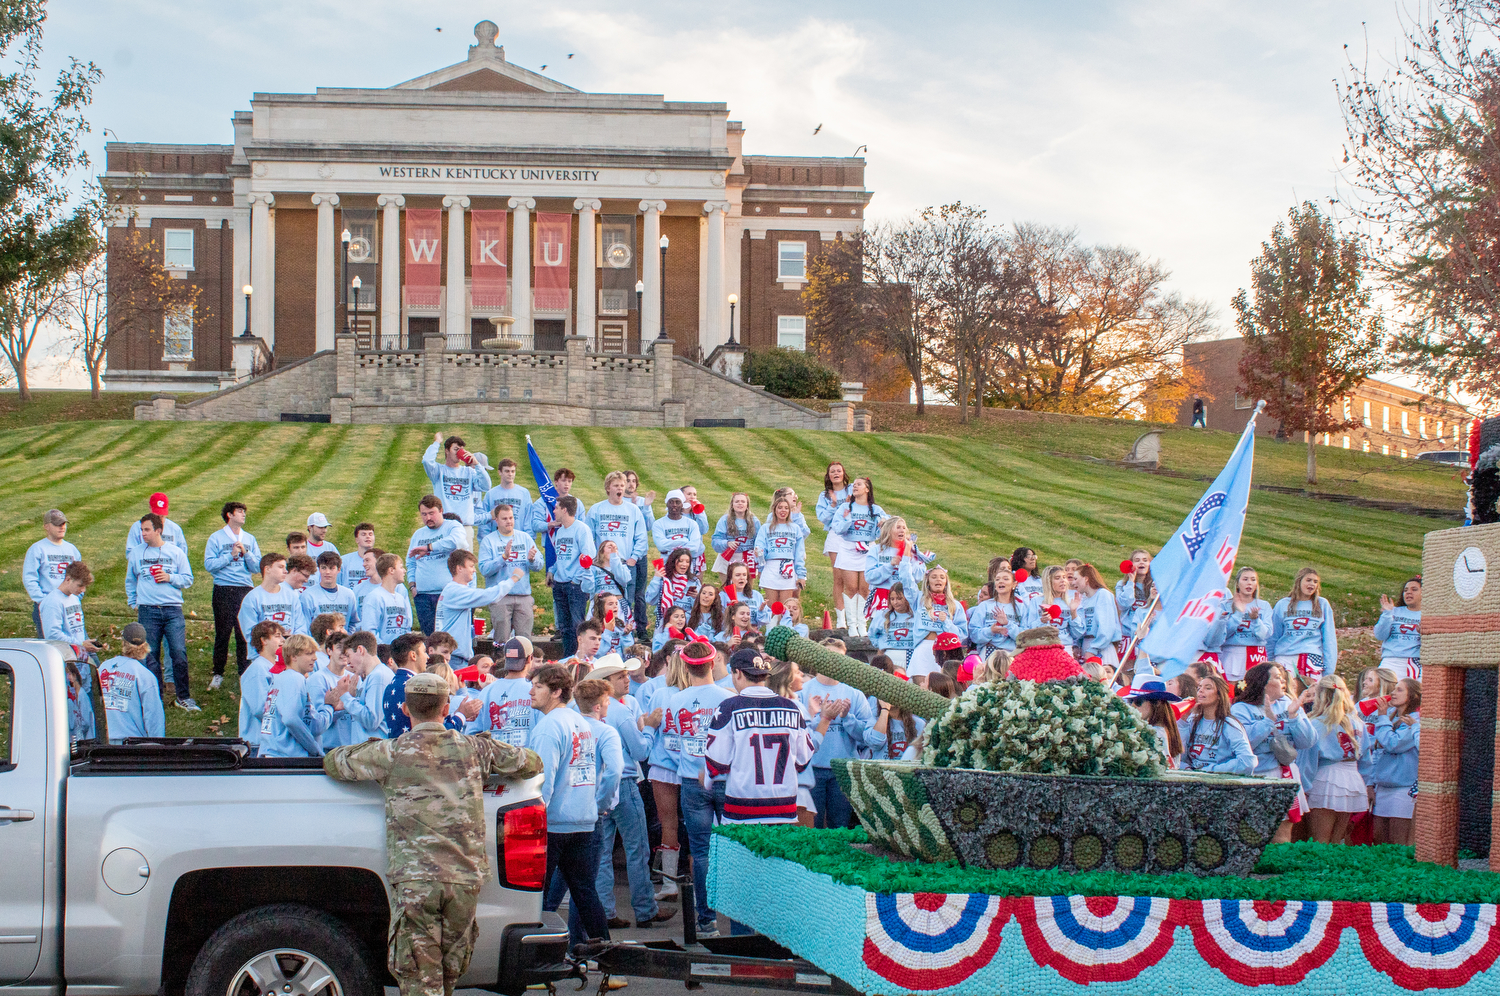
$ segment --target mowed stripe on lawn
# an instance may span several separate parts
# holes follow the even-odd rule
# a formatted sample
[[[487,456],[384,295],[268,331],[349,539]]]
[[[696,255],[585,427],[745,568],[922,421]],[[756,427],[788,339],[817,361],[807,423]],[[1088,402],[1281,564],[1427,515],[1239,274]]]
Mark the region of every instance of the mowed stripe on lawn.
[[[603,497],[602,478],[611,469],[630,467],[640,473],[643,491],[656,491],[659,515],[666,490],[694,482],[715,526],[733,490],[749,491],[756,516],[764,517],[771,490],[784,484],[798,488],[810,526],[808,614],[821,609],[830,583],[820,528],[812,512],[830,458],[874,479],[880,505],[907,521],[952,572],[965,598],[982,579],[990,559],[1023,544],[1037,547],[1045,564],[1075,555],[1095,563],[1112,583],[1114,564],[1136,546],[1157,548],[1204,491],[1202,482],[1154,476],[1008,445],[931,435],[858,435],[770,430],[640,430],[491,426],[444,426],[485,451],[492,466],[508,455],[521,465],[517,482],[536,493],[523,445],[528,431],[550,470],[569,465],[579,476],[574,490],[589,505]],[[15,430],[0,463],[14,474],[0,489],[12,514],[0,529],[0,555],[9,569],[0,579],[1,627],[14,630],[29,613],[18,576],[23,551],[40,535],[39,516],[49,506],[65,508],[75,524],[69,537],[84,551],[98,577],[89,605],[123,612],[123,543],[125,531],[158,486],[171,495],[173,517],[186,528],[199,581],[188,594],[188,605],[206,617],[212,581],[201,568],[203,543],[220,524],[218,506],[231,497],[250,504],[250,527],[266,550],[281,550],[286,532],[303,529],[308,512],[323,511],[333,520],[332,540],[343,550],[353,549],[352,526],[359,520],[374,522],[381,547],[402,553],[415,525],[415,501],[430,489],[419,460],[436,426],[80,423],[67,435],[79,448],[58,445],[56,426]],[[1418,567],[1423,533],[1441,522],[1257,491],[1253,497],[1240,562],[1258,566],[1267,594],[1284,591],[1296,569],[1309,563],[1324,572],[1326,589],[1355,593],[1361,621],[1373,620],[1378,592],[1391,591]]]

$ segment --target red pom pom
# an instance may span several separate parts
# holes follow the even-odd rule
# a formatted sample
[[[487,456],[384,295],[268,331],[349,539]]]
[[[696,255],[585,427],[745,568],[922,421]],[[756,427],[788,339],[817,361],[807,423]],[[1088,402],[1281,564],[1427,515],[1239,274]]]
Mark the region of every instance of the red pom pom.
[[[684,638],[683,630],[676,628],[678,627],[668,626],[668,632],[670,637],[674,639],[680,639]]]
[[[664,567],[664,558],[657,558],[652,561],[652,569],[660,569]]]
[[[1122,560],[1119,566],[1122,574],[1133,574],[1135,571],[1135,566],[1133,560]]]
[[[706,507],[700,503],[695,503],[691,508],[692,513],[696,515],[704,513]]]
[[[1045,607],[1045,612],[1054,622],[1061,619],[1062,610],[1060,605],[1054,604]]]
[[[1018,584],[1024,583],[1030,577],[1029,573],[1026,569],[1022,568],[1016,570],[1013,575],[1015,583]]]
[[[585,555],[580,558],[579,562],[581,567],[588,569],[592,567],[593,561],[591,557]]]
[[[783,603],[778,601],[772,603],[771,610],[773,615],[779,616],[785,613],[785,607]]]

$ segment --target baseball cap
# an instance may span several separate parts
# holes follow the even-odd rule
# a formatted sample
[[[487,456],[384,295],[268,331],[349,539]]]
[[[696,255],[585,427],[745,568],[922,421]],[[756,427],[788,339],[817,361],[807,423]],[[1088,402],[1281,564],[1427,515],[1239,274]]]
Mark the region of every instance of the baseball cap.
[[[168,496],[162,492],[156,492],[151,495],[148,502],[151,512],[159,515],[163,515],[167,513],[169,504]]]
[[[960,638],[956,634],[948,633],[944,633],[937,638],[934,644],[934,650],[948,650],[959,649],[962,645]]]
[[[315,512],[308,517],[307,522],[307,526],[316,526],[322,528],[327,528],[330,524],[326,516],[320,512]]]
[[[148,639],[147,633],[144,626],[137,622],[133,622],[126,625],[123,629],[121,635],[123,642],[133,644],[145,644]]]
[[[521,671],[525,669],[530,655],[529,650],[524,644],[521,638],[512,636],[503,646],[503,655],[506,671]]]
[[[533,644],[528,636],[517,634],[514,638],[519,640],[524,653],[528,657],[533,656],[536,652]]]
[[[738,650],[730,657],[729,666],[731,671],[737,670],[743,673],[749,678],[758,679],[769,676],[771,672],[770,661],[759,651],[753,648],[746,647]]]
[[[686,500],[683,492],[679,489],[673,489],[667,493],[664,502],[669,502],[674,498],[686,504]]]
[[[611,652],[596,660],[594,668],[585,675],[585,680],[609,678],[616,674],[623,672],[633,672],[640,669],[640,662],[633,658],[628,662],[622,659],[618,653]]]
[[[408,679],[405,686],[405,693],[412,694],[447,695],[449,691],[449,685],[446,679],[436,674],[430,673],[421,673],[413,676]]]
[[[50,509],[44,515],[43,522],[48,525],[58,526],[67,524],[68,520],[64,513],[58,509]]]

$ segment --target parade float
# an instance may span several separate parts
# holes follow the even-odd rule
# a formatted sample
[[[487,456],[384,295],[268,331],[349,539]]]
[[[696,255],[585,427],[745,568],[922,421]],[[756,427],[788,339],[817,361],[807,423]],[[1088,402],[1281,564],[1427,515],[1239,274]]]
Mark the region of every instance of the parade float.
[[[712,844],[710,905],[865,994],[950,993],[959,996],[1071,993],[1086,987],[1113,993],[1228,993],[1275,985],[1305,992],[1357,994],[1457,989],[1500,993],[1499,873],[1453,869],[1453,831],[1422,824],[1453,813],[1452,799],[1418,800],[1419,854],[1437,852],[1448,864],[1415,861],[1410,848],[1268,844],[1296,791],[1288,781],[1165,772],[1153,733],[1133,708],[1081,673],[1055,640],[1031,630],[1006,679],[974,685],[952,702],[779,628],[767,637],[766,651],[906,709],[929,723],[921,762],[835,761],[836,774],[859,818],[860,830],[815,830],[793,826],[721,827]],[[1458,730],[1422,741],[1422,770],[1456,784]],[[1429,615],[1453,619],[1475,611],[1474,599],[1429,583]],[[1493,588],[1473,630],[1488,632],[1487,666],[1462,657],[1461,667],[1495,666],[1500,594]],[[1500,560],[1500,526],[1463,530],[1466,550],[1488,549],[1490,562]]]

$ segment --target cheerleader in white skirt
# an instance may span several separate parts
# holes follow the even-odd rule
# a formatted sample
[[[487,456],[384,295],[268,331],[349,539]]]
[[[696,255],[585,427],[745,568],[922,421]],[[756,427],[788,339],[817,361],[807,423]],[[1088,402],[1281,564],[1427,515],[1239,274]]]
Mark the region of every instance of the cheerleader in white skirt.
[[[1343,679],[1334,674],[1320,679],[1313,689],[1313,700],[1309,715],[1320,737],[1315,749],[1317,769],[1307,793],[1311,810],[1308,818],[1310,838],[1325,844],[1344,840],[1352,814],[1368,811],[1369,803],[1366,785],[1358,770],[1359,761],[1368,749],[1368,737]]]
[[[823,551],[829,558],[830,568],[836,571],[837,556],[845,544],[843,538],[832,529],[833,518],[839,507],[850,495],[849,479],[842,462],[834,461],[827,465],[823,489],[816,503],[815,514],[826,532]],[[843,628],[847,626],[843,590],[836,582],[832,594],[836,617],[835,628]]]

